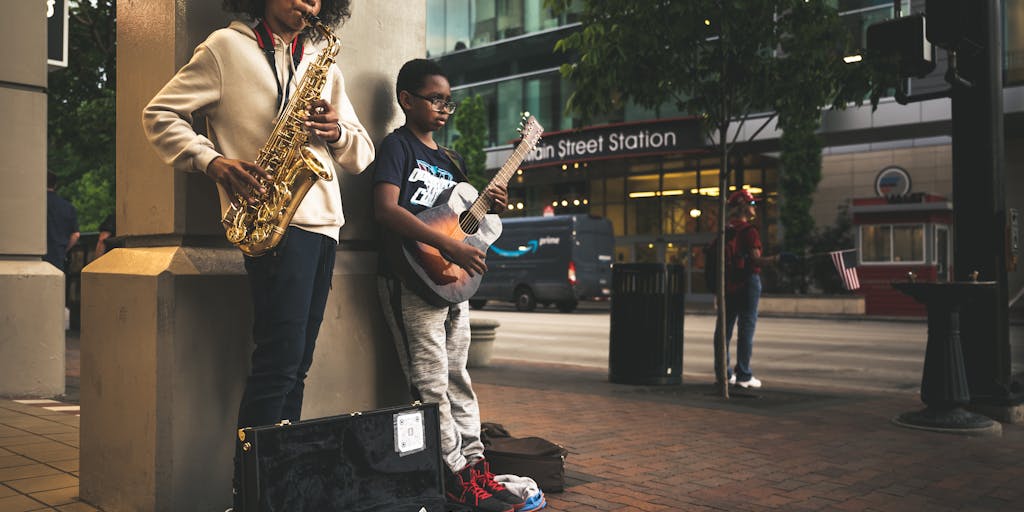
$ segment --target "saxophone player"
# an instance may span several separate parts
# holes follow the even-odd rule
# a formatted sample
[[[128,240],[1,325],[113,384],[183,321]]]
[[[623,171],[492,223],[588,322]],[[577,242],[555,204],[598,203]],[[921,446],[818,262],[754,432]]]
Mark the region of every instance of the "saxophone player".
[[[227,27],[214,31],[196,50],[190,61],[182,67],[145,107],[142,118],[145,133],[159,155],[177,170],[203,172],[217,184],[223,213],[237,201],[254,202],[265,190],[259,181],[271,179],[269,173],[254,162],[311,63],[316,60],[321,35],[310,27],[309,16],[318,16],[321,24],[333,29],[351,17],[350,0],[224,0],[224,9],[252,21],[234,21]],[[245,254],[245,266],[251,286],[254,312],[252,367],[238,412],[238,428],[299,420],[306,378],[329,292],[339,231],[344,222],[338,182],[318,179],[298,206],[279,245],[257,258]],[[308,131],[308,145],[331,167],[351,173],[361,173],[374,159],[374,147],[346,94],[343,77],[337,66],[331,64],[319,98],[309,102],[303,123]],[[202,113],[207,119],[206,137],[192,127],[193,116]],[[236,457],[234,484],[238,486],[238,461]]]

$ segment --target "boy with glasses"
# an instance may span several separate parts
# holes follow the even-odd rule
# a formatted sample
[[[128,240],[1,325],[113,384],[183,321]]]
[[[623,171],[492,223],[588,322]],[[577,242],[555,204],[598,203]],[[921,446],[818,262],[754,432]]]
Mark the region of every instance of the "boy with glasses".
[[[478,404],[466,366],[470,339],[468,302],[435,307],[416,294],[398,274],[398,270],[382,257],[379,290],[386,320],[393,334],[400,361],[415,399],[439,404],[442,454],[447,467],[446,492],[448,500],[474,511],[509,512],[524,505],[523,501],[494,480],[483,457]],[[375,217],[384,229],[406,240],[416,240],[436,247],[472,275],[486,272],[485,252],[432,229],[415,215],[431,207],[443,192],[466,180],[464,160],[459,155],[438,145],[433,138],[433,132],[445,126],[456,109],[448,80],[437,64],[424,58],[406,62],[399,72],[396,87],[397,99],[406,116],[406,123],[387,136],[379,146],[375,163],[374,192]],[[496,210],[505,209],[508,194],[504,187],[485,190]]]

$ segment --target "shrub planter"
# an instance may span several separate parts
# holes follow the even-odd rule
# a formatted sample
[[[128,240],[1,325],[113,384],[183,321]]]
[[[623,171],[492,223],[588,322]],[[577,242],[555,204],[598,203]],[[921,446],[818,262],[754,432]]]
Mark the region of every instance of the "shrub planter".
[[[488,366],[493,355],[493,348],[496,335],[496,329],[500,326],[500,322],[494,319],[478,318],[470,318],[471,340],[468,357],[467,367],[471,368],[476,367],[484,367]]]

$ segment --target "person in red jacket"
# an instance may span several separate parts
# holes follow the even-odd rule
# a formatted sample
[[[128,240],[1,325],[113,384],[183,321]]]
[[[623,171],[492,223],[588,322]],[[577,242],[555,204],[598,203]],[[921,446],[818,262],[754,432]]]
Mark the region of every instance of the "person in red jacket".
[[[739,324],[737,339],[737,361],[734,368],[729,368],[729,383],[745,388],[761,388],[762,382],[754,376],[750,364],[752,354],[753,338],[758,316],[758,305],[762,287],[760,276],[761,267],[779,262],[779,256],[763,257],[761,240],[757,228],[751,223],[756,216],[757,199],[746,189],[734,192],[728,199],[728,222],[726,230],[727,255],[725,276],[726,286],[725,300],[726,308],[726,347],[727,367],[729,363],[729,347],[734,325]],[[719,326],[716,321],[715,340],[719,335]]]

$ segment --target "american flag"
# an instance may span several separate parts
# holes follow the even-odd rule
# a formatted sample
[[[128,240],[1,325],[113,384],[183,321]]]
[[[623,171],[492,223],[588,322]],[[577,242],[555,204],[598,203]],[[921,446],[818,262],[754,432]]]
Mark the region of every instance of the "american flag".
[[[834,265],[843,283],[844,288],[848,290],[856,290],[860,288],[860,284],[856,270],[857,259],[856,254],[856,249],[851,249],[847,250],[829,252]]]

